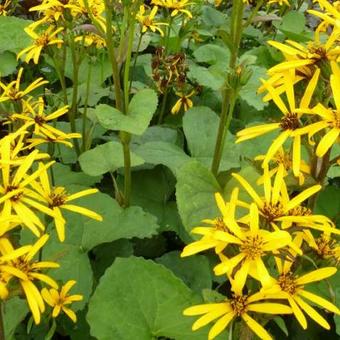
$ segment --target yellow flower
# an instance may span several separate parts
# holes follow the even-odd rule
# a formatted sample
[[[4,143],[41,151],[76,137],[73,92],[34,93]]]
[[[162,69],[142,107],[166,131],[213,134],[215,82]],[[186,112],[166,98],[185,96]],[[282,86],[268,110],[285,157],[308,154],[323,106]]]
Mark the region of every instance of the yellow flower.
[[[265,256],[287,246],[291,243],[291,236],[286,231],[278,231],[270,232],[266,230],[260,229],[259,212],[256,205],[253,202],[250,206],[250,211],[249,228],[241,228],[232,216],[225,216],[224,221],[230,232],[222,232],[218,234],[217,238],[232,245],[234,250],[237,249],[236,255],[230,258],[220,254],[221,263],[214,267],[214,271],[216,275],[222,275],[226,273],[232,283],[232,288],[235,292],[241,292],[245,284],[248,275],[259,279],[263,286],[270,277],[268,271],[262,259]]]
[[[274,88],[268,84],[265,85],[271,95],[274,102],[283,114],[283,117],[279,123],[275,123],[260,125],[244,129],[237,133],[237,139],[236,143],[251,139],[275,130],[280,129],[281,133],[275,139],[269,148],[263,162],[263,167],[267,167],[269,162],[288,139],[289,138],[293,138],[293,162],[292,171],[297,178],[300,174],[301,154],[301,132],[308,133],[309,129],[309,125],[303,130],[299,130],[302,128],[302,124],[300,120],[302,113],[310,112],[309,106],[319,78],[320,70],[317,70],[308,85],[298,107],[296,107],[296,103],[294,89],[294,82],[291,74],[285,73],[286,83],[286,93],[289,106],[289,110]]]
[[[26,254],[12,260],[10,265],[19,273],[13,273],[19,281],[25,295],[33,316],[33,318],[36,324],[40,324],[41,314],[45,309],[44,301],[39,290],[33,282],[37,280],[45,283],[53,288],[58,289],[58,285],[52,278],[45,274],[41,273],[41,269],[58,268],[59,264],[47,261],[38,261],[34,260],[35,256],[48,240],[49,236],[45,234],[36,242]],[[8,243],[5,255],[13,252],[12,246]]]
[[[158,6],[154,6],[149,14],[150,15],[145,15],[145,6],[141,4],[139,11],[136,16],[137,21],[141,24],[142,28],[142,33],[144,33],[149,29],[153,32],[158,31],[162,37],[163,35],[164,37],[164,32],[157,26],[163,25],[167,25],[167,23],[154,22],[154,19],[156,15],[158,10]]]
[[[68,293],[72,287],[76,284],[76,281],[70,280],[61,288],[60,292],[54,288],[50,289],[42,288],[41,294],[46,303],[52,307],[53,307],[52,317],[55,318],[63,311],[73,322],[76,322],[77,320],[76,314],[69,308],[65,305],[69,305],[76,301],[81,301],[84,297],[81,295],[68,295]]]
[[[223,232],[228,231],[228,229],[224,221],[224,217],[228,218],[228,214],[234,216],[235,212],[235,208],[238,196],[238,188],[233,190],[230,201],[227,204],[219,193],[215,193],[215,199],[218,207],[221,213],[221,217],[218,217],[212,220],[210,219],[205,219],[201,222],[203,222],[212,226],[213,227],[195,227],[191,232],[198,235],[204,235],[200,240],[191,243],[184,248],[181,254],[181,258],[182,257],[190,256],[197,253],[208,249],[215,248],[215,252],[218,254],[222,252],[226,247],[228,243],[218,238],[218,235]]]
[[[316,10],[308,10],[309,13],[314,15],[322,19],[324,24],[331,25],[337,27],[339,26],[340,18],[340,10],[339,1],[335,1],[332,5],[329,1],[325,0],[317,0],[318,4],[319,3],[321,8],[324,8],[325,12],[320,12]]]
[[[52,139],[58,137],[64,137],[68,135],[47,123],[52,121],[65,114],[68,110],[68,106],[63,107],[54,112],[47,115],[44,112],[45,108],[44,99],[40,97],[37,102],[32,105],[28,102],[26,102],[26,109],[28,112],[24,114],[14,114],[12,118],[19,119],[25,121],[28,127],[34,124],[34,133],[47,137]]]
[[[192,97],[195,93],[194,89],[193,91],[192,91],[188,94],[184,94],[180,92],[176,92],[176,95],[180,97],[175,104],[171,110],[172,115],[173,114],[177,114],[181,109],[183,105],[184,112],[185,112],[193,106],[193,103],[191,99],[189,98]]]
[[[70,1],[48,0],[43,0],[41,4],[33,7],[31,7],[29,11],[37,11],[43,14],[43,20],[40,20],[40,24],[48,22],[57,22],[61,19],[65,20],[64,16],[67,9],[72,10],[72,12],[80,13],[81,9],[74,4],[70,4]],[[38,27],[34,22],[32,27]]]
[[[283,52],[287,60],[275,66],[268,70],[268,74],[271,75],[296,68],[301,72],[306,75],[310,74],[310,71],[306,70],[306,66],[310,67],[312,66],[321,67],[324,62],[334,61],[339,60],[340,54],[340,48],[335,44],[340,35],[340,31],[334,29],[325,44],[321,42],[318,34],[315,34],[314,41],[311,41],[305,46],[296,42],[288,39],[285,44],[275,41],[269,41],[269,44]]]
[[[81,138],[81,134],[77,133],[68,133],[64,135],[57,136],[51,137],[46,137],[46,136],[39,133],[37,133],[35,137],[27,139],[27,143],[29,143],[27,146],[28,149],[31,149],[39,145],[47,143],[57,143],[63,144],[71,148],[73,147],[73,144],[68,140],[76,138]]]
[[[271,160],[272,166],[269,163],[269,169],[270,169],[268,173],[270,177],[274,176],[278,171],[281,164],[284,170],[283,177],[287,176],[289,172],[292,168],[292,156],[290,152],[286,152],[281,146]],[[299,177],[298,177],[300,187],[304,182],[304,174],[308,175],[311,173],[311,169],[309,165],[302,160],[301,159]],[[265,155],[259,155],[255,157],[255,160],[263,161],[265,159]],[[264,180],[264,176],[262,176],[258,179],[257,184],[262,184]]]
[[[310,248],[320,257],[324,259],[328,260],[338,266],[340,263],[340,245],[336,240],[331,238],[331,234],[326,232],[322,234],[316,239],[313,234],[308,230],[304,230],[304,238]]]
[[[26,131],[27,125],[24,125],[14,133],[12,133],[4,138],[0,139],[0,155],[2,153],[1,149],[4,147],[8,147],[8,142],[10,149],[10,160],[5,161],[0,157],[0,168],[9,164],[14,168],[22,164],[27,159],[27,154],[20,155],[24,149],[26,144],[24,140],[26,136]],[[36,153],[34,159],[35,161],[45,159],[51,157],[46,153]]]
[[[192,14],[191,13],[186,7],[191,5],[192,3],[187,0],[152,0],[152,4],[170,9],[171,11],[171,16],[173,17],[182,13],[186,15],[187,17],[191,19],[192,18]]]
[[[312,271],[299,277],[291,272],[292,262],[283,262],[279,259],[275,258],[279,273],[279,277],[276,279],[272,279],[272,287],[263,289],[262,292],[264,298],[286,299],[290,305],[297,320],[305,330],[307,327],[307,321],[303,311],[323,328],[330,329],[328,322],[312,307],[305,301],[307,300],[333,313],[340,314],[339,309],[334,305],[325,299],[304,289],[306,284],[323,280],[335,274],[337,270],[335,267],[326,267]]]
[[[302,134],[308,132],[309,139],[318,132],[324,129],[329,129],[321,138],[316,148],[315,152],[318,157],[323,157],[331,149],[334,144],[336,144],[340,134],[340,95],[339,91],[340,85],[340,68],[336,63],[332,63],[333,74],[331,76],[330,81],[335,105],[335,109],[327,108],[320,103],[315,106],[312,110],[312,112],[314,115],[319,117],[320,121],[310,124],[308,127],[301,129],[300,133]]]
[[[11,265],[10,261],[14,260],[26,254],[31,250],[32,246],[23,246],[19,248],[15,249],[10,245],[11,249],[8,249],[8,244],[10,244],[9,239],[1,237],[0,240],[0,252],[3,256],[0,256],[0,299],[4,300],[8,297],[9,293],[7,286],[9,282],[14,275],[18,275],[26,278],[25,274]]]
[[[340,231],[334,227],[333,221],[322,215],[314,215],[310,209],[301,205],[304,201],[322,189],[321,185],[315,185],[306,189],[290,199],[283,175],[284,168],[280,166],[272,183],[268,170],[264,172],[263,181],[264,197],[260,197],[252,186],[239,174],[233,173],[232,176],[238,181],[251,197],[256,204],[261,214],[272,227],[276,230],[279,222],[280,229],[287,229],[293,226],[301,228],[308,228],[340,234]],[[247,215],[239,221],[246,222],[252,217]],[[239,204],[246,205],[244,202],[237,202]]]
[[[0,4],[0,16],[7,16],[8,12],[8,7],[10,6],[11,2],[11,0],[4,0],[6,1],[2,4]]]
[[[98,49],[100,49],[106,47],[106,42],[104,38],[99,35],[95,33],[90,32],[86,34],[81,36],[76,37],[75,40],[77,42],[84,42],[82,43],[86,46],[93,46]]]
[[[23,71],[23,68],[20,68],[18,72],[17,79],[11,82],[7,85],[6,85],[0,81],[0,86],[3,90],[3,92],[0,97],[0,102],[3,102],[9,100],[14,101],[18,101],[22,99],[28,94],[37,88],[49,82],[45,80],[41,77],[35,80],[27,87],[23,90],[20,90],[20,84]]]
[[[25,61],[27,63],[32,59],[35,64],[37,64],[39,60],[42,50],[48,46],[58,44],[62,44],[64,40],[56,38],[57,35],[65,29],[61,27],[55,30],[54,26],[49,26],[46,31],[42,32],[41,34],[37,34],[34,30],[27,28],[25,30],[28,35],[35,40],[32,45],[24,49],[17,54],[17,59],[19,59],[22,55],[26,54]]]
[[[262,302],[263,298],[261,294],[257,293],[250,296],[242,295],[242,292],[234,295],[231,299],[227,299],[223,302],[219,303],[215,303],[203,304],[190,307],[184,310],[183,315],[190,316],[203,315],[193,324],[192,329],[194,331],[208,324],[214,320],[218,319],[209,331],[208,339],[211,340],[217,336],[236,318],[241,317],[247,326],[260,338],[266,340],[273,339],[270,335],[253,317],[248,314],[250,312],[270,314],[291,314],[292,310],[287,306],[282,304],[269,302]]]
[[[74,194],[68,195],[64,187],[59,187],[51,188],[47,172],[43,168],[39,176],[40,184],[36,181],[29,183],[40,195],[35,197],[44,203],[48,204],[49,208],[53,210],[55,224],[58,236],[62,243],[65,239],[65,226],[66,222],[62,214],[62,209],[63,209],[78,213],[90,218],[94,219],[98,221],[102,221],[102,217],[93,211],[86,208],[75,205],[68,203],[81,197],[93,194],[99,191],[96,189],[86,189]]]
[[[39,151],[36,150],[27,155],[24,161],[16,168],[15,172],[11,172],[10,158],[11,148],[9,139],[2,146],[0,150],[2,163],[1,171],[2,177],[2,182],[0,186],[0,195],[1,193],[0,201],[3,205],[2,215],[5,217],[11,216],[13,210],[24,225],[28,227],[35,235],[40,236],[40,230],[44,230],[44,225],[34,211],[37,210],[50,216],[54,217],[54,212],[49,208],[41,204],[34,199],[31,198],[38,195],[28,188],[28,185],[40,175],[42,171],[46,169],[54,163],[54,161],[50,162],[45,165],[41,165],[39,169],[33,172],[29,175],[27,174],[36,158]]]

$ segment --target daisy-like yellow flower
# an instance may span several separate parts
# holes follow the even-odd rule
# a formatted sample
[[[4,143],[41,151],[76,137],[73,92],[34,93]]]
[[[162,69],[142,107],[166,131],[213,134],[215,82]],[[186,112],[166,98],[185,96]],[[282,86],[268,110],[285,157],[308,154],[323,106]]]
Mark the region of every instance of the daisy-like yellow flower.
[[[171,16],[173,17],[180,14],[185,14],[188,18],[192,19],[192,14],[186,7],[190,6],[192,3],[187,0],[152,0],[151,4],[167,8],[171,11]]]
[[[273,181],[269,175],[268,171],[265,170],[263,178],[264,197],[260,197],[256,191],[243,177],[235,173],[231,174],[242,186],[247,192],[256,204],[262,217],[272,226],[274,230],[281,229],[287,229],[294,226],[304,229],[308,228],[340,234],[340,232],[334,226],[333,222],[325,216],[321,215],[314,215],[311,210],[301,204],[316,193],[322,189],[321,185],[315,185],[306,189],[297,195],[290,199],[284,179],[284,171],[283,166],[279,166],[278,170]],[[246,215],[240,221],[247,222],[252,216]],[[242,206],[247,206],[247,203],[239,201]]]
[[[214,267],[214,271],[216,275],[220,275],[227,274],[232,284],[232,290],[241,292],[246,282],[248,275],[259,279],[263,286],[270,277],[268,271],[261,257],[263,257],[289,245],[291,242],[291,237],[289,233],[284,231],[278,231],[270,232],[264,229],[260,229],[259,212],[255,203],[250,204],[250,211],[249,228],[242,228],[236,221],[234,217],[225,215],[224,220],[230,232],[219,233],[218,238],[223,241],[227,242],[236,249],[236,255],[230,258],[220,254],[221,263]]]
[[[329,311],[339,315],[340,311],[337,307],[325,299],[305,289],[305,286],[310,283],[321,281],[335,274],[337,270],[335,267],[326,267],[312,271],[301,276],[300,277],[291,272],[292,263],[294,262],[282,261],[278,258],[275,258],[279,274],[278,279],[272,279],[272,287],[263,289],[262,292],[264,298],[286,299],[290,305],[297,320],[304,330],[307,328],[307,321],[303,311],[319,325],[326,329],[330,329],[330,326],[326,320],[312,307],[306,302],[309,301]]]
[[[278,171],[281,164],[284,171],[283,177],[287,176],[289,172],[292,168],[292,156],[290,152],[286,152],[282,146],[276,153],[271,160],[269,165],[269,169],[270,169],[268,173],[270,177],[274,176]],[[299,183],[300,187],[304,183],[305,175],[309,175],[311,173],[311,169],[309,165],[302,160],[301,161],[300,166]],[[259,155],[255,157],[255,161],[263,161],[266,155]],[[264,175],[258,179],[257,184],[262,184],[264,180]]]
[[[285,44],[275,41],[269,41],[268,43],[272,46],[280,50],[284,55],[287,60],[269,69],[267,74],[272,75],[276,73],[280,73],[295,68],[304,74],[309,75],[312,73],[308,70],[312,66],[321,67],[322,63],[339,60],[340,56],[340,47],[336,43],[337,39],[339,38],[340,32],[339,30],[333,30],[325,43],[321,42],[318,34],[315,34],[314,41],[310,41],[306,46],[291,40],[287,40]],[[309,66],[306,71],[305,66]]]
[[[77,199],[81,197],[87,196],[98,192],[98,189],[86,189],[74,194],[69,195],[64,187],[57,187],[53,188],[50,186],[49,179],[47,172],[41,167],[42,170],[39,177],[39,181],[34,181],[29,184],[40,194],[35,198],[47,204],[50,207],[48,208],[53,210],[55,224],[58,236],[62,243],[65,239],[65,226],[66,222],[62,214],[62,209],[78,213],[87,217],[94,219],[98,221],[102,221],[102,217],[98,214],[86,208],[71,204],[70,202]]]
[[[23,141],[26,136],[26,131],[27,125],[24,125],[14,133],[8,135],[0,140],[0,155],[3,154],[1,150],[3,147],[8,148],[8,142],[10,149],[10,160],[4,160],[0,157],[0,169],[3,165],[8,167],[7,161],[11,165],[12,169],[22,164],[26,160],[27,156],[20,153],[25,149],[26,143]],[[46,153],[39,153],[41,152],[35,154],[35,161],[45,159],[51,157]]]
[[[68,147],[73,148],[73,143],[68,140],[76,138],[81,138],[81,134],[77,133],[67,133],[64,135],[57,136],[51,137],[47,137],[43,134],[37,133],[36,136],[27,139],[27,149],[31,149],[39,145],[44,144],[54,143],[57,144],[62,144]]]
[[[335,109],[331,108],[327,108],[320,103],[315,106],[312,110],[312,113],[320,119],[320,121],[314,123],[303,129],[298,133],[302,134],[308,131],[309,140],[313,136],[318,132],[322,130],[326,129],[326,133],[322,136],[316,148],[315,152],[318,157],[323,157],[331,149],[333,145],[337,143],[340,133],[340,95],[339,91],[340,85],[340,68],[336,63],[332,63],[333,74],[331,76],[330,81],[335,105]]]
[[[328,260],[332,263],[337,266],[340,264],[340,245],[336,240],[331,237],[331,233],[324,232],[316,239],[313,234],[308,230],[304,230],[304,238],[308,245],[320,258]]]
[[[192,97],[195,93],[195,91],[194,90],[189,93],[190,94],[185,94],[180,92],[176,92],[176,95],[180,97],[179,98],[176,102],[174,106],[172,107],[171,112],[172,114],[176,114],[181,110],[182,106],[185,113],[188,109],[192,108],[193,104],[192,100],[189,98]]]
[[[294,82],[291,74],[287,73],[285,74],[286,82],[286,93],[289,106],[289,110],[274,88],[270,85],[266,84],[267,89],[271,95],[274,102],[281,112],[284,115],[279,123],[275,123],[260,125],[244,129],[238,132],[236,143],[237,143],[254,138],[275,130],[280,129],[281,133],[275,139],[269,148],[263,162],[262,166],[267,168],[270,161],[289,138],[293,138],[293,157],[292,164],[293,172],[296,177],[300,176],[301,153],[301,138],[302,132],[298,133],[303,126],[300,119],[304,112],[310,112],[309,106],[319,78],[320,70],[317,70],[308,85],[298,107],[296,105],[294,89]],[[308,133],[308,125],[303,131],[304,133]]]
[[[32,59],[35,64],[37,64],[39,60],[42,50],[48,46],[52,45],[59,44],[59,45],[63,43],[62,39],[57,38],[57,35],[65,29],[62,27],[56,29],[52,26],[49,26],[44,32],[38,34],[33,30],[29,28],[26,28],[25,31],[34,41],[32,45],[25,48],[17,54],[17,60],[26,53],[25,62],[28,63]]]
[[[235,209],[238,196],[238,188],[233,190],[231,197],[230,202],[226,203],[222,197],[220,193],[215,193],[215,197],[216,203],[221,213],[221,216],[214,219],[204,219],[202,222],[206,224],[211,225],[211,227],[204,226],[200,226],[196,227],[190,231],[194,234],[200,235],[204,236],[199,240],[191,243],[184,248],[181,254],[181,258],[182,257],[190,256],[199,252],[213,248],[217,254],[221,253],[226,247],[228,243],[218,238],[219,233],[228,232],[228,229],[224,221],[224,216],[226,218],[230,215],[235,216]]]
[[[65,13],[67,9],[80,13],[81,9],[77,6],[69,1],[49,0],[43,0],[41,4],[30,8],[29,11],[35,11],[39,12],[43,14],[43,19],[39,21],[39,25],[48,22],[57,22],[61,20],[59,19],[65,20]],[[37,24],[33,23],[34,25],[29,27],[37,27]]]
[[[45,165],[41,165],[39,169],[28,175],[28,172],[31,168],[39,151],[36,150],[27,155],[25,160],[12,173],[10,162],[10,154],[11,150],[10,141],[9,141],[1,146],[1,159],[3,163],[1,168],[2,180],[0,187],[0,204],[3,204],[2,213],[3,217],[7,217],[11,216],[13,212],[22,222],[26,226],[36,235],[40,237],[40,229],[42,232],[45,228],[39,217],[36,215],[35,210],[39,211],[55,218],[54,213],[51,209],[32,198],[32,195],[35,199],[38,195],[28,188],[28,185],[38,177],[39,177],[43,170],[45,170],[54,163],[54,161],[50,162]]]
[[[0,4],[0,16],[7,16],[8,12],[8,7],[10,6],[11,2],[11,0],[5,0],[4,3]]]
[[[28,305],[31,310],[35,323],[39,325],[41,318],[41,313],[45,312],[45,307],[43,299],[39,290],[35,284],[35,281],[40,281],[50,286],[55,289],[58,289],[58,285],[52,278],[45,274],[41,273],[41,269],[58,268],[59,264],[47,261],[37,261],[33,259],[39,251],[46,243],[49,237],[46,233],[36,242],[26,254],[11,261],[10,266],[18,270],[20,274],[14,273],[19,281],[27,300]],[[10,243],[8,243],[5,255],[13,252],[13,249]]]
[[[315,10],[308,10],[309,13],[322,19],[324,24],[331,25],[337,27],[340,20],[340,5],[339,1],[334,1],[334,3],[331,3],[327,0],[315,0],[321,5],[319,6],[325,10],[322,12]]]
[[[26,278],[25,274],[21,273],[21,272],[11,265],[10,261],[14,260],[26,254],[31,250],[32,246],[23,246],[16,249],[12,248],[7,252],[7,247],[8,243],[10,243],[8,239],[2,237],[0,240],[0,253],[5,255],[0,255],[0,299],[3,300],[8,297],[9,293],[7,286],[9,282],[13,277],[18,275]]]
[[[240,317],[245,323],[260,339],[267,340],[273,339],[261,324],[256,321],[249,313],[282,314],[291,314],[292,312],[291,308],[283,304],[270,302],[261,301],[263,298],[262,294],[256,293],[250,296],[242,295],[242,291],[234,294],[232,298],[224,300],[224,302],[203,304],[190,307],[184,310],[183,315],[190,316],[203,315],[192,325],[192,330],[196,330],[204,326],[217,319],[218,319],[209,331],[208,339],[211,340],[218,336],[233,320]]]
[[[163,30],[158,26],[165,25],[169,25],[166,23],[156,22],[154,21],[156,14],[157,16],[158,7],[154,6],[148,15],[145,15],[145,6],[141,4],[139,11],[136,16],[137,21],[141,24],[141,29],[142,33],[145,33],[148,29],[154,32],[158,31],[162,37],[163,35],[164,37],[164,33]]]
[[[26,102],[26,110],[25,114],[14,114],[13,117],[15,119],[19,119],[25,121],[28,127],[32,125],[35,127],[33,133],[45,136],[52,139],[59,136],[64,138],[67,134],[55,128],[48,123],[58,118],[63,115],[68,111],[69,107],[65,106],[52,113],[46,115],[44,111],[45,111],[45,105],[44,101],[42,97],[40,97],[37,102],[31,105],[29,102]]]
[[[7,85],[3,83],[0,80],[0,86],[3,90],[3,92],[0,97],[0,102],[9,101],[7,100],[15,101],[19,101],[21,100],[32,91],[45,84],[49,82],[40,77],[35,80],[28,86],[24,89],[22,90],[20,89],[21,81],[23,70],[23,68],[20,68],[18,72],[17,79],[11,82]]]
[[[58,317],[61,312],[63,312],[74,322],[78,321],[76,315],[70,308],[66,307],[74,302],[83,300],[83,295],[67,295],[71,289],[77,282],[73,280],[69,280],[64,286],[62,286],[60,291],[53,288],[52,289],[42,288],[41,294],[46,303],[53,308],[52,315],[53,319],[54,318]]]
[[[84,35],[75,37],[75,41],[78,42],[82,43],[86,46],[93,46],[98,49],[100,49],[106,47],[106,43],[105,39],[101,36],[97,34],[92,32],[89,32]]]

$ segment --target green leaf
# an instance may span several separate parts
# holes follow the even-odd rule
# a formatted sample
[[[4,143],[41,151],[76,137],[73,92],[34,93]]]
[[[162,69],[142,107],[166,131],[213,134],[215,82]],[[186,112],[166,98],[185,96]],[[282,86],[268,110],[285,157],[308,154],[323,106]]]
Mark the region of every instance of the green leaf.
[[[7,76],[13,73],[16,69],[18,62],[17,62],[15,54],[14,54],[10,52],[6,51],[0,54],[0,76],[3,77]]]
[[[318,214],[322,214],[327,216],[333,219],[336,219],[340,217],[339,206],[340,208],[340,188],[338,188],[334,186],[327,186],[324,190],[320,192],[317,199],[315,213]]]
[[[103,104],[96,107],[96,114],[99,122],[105,129],[124,131],[131,133],[131,134],[142,135],[147,128],[157,107],[158,100],[156,92],[150,89],[144,89],[136,93],[133,97],[129,105],[128,111],[128,115],[125,115],[113,107]]]
[[[176,187],[176,193],[178,208],[185,229],[190,232],[192,228],[198,225],[203,219],[214,218],[220,215],[215,201],[214,194],[221,191],[221,189],[214,175],[206,168],[198,162],[191,162],[182,167],[178,173],[178,181]]]
[[[79,158],[79,162],[82,170],[87,174],[91,176],[98,176],[106,173],[110,171],[112,172],[124,166],[124,159],[123,148],[121,143],[112,141],[98,146],[81,154]],[[143,164],[144,160],[132,152],[130,152],[131,158],[131,166],[137,166]]]
[[[0,54],[4,51],[8,51],[16,53],[30,45],[32,40],[23,29],[26,27],[33,22],[31,21],[22,19],[17,17],[11,16],[0,16]]]
[[[187,162],[190,160],[190,157],[184,153],[182,149],[175,145],[170,143],[159,141],[161,142],[148,142],[139,146],[135,149],[135,153],[142,158],[148,163],[155,165],[161,164],[166,166],[171,169],[174,174],[177,174],[179,168],[183,166]]]
[[[279,29],[283,31],[292,32],[296,34],[302,33],[305,27],[306,21],[306,19],[304,13],[299,12],[290,10],[287,14],[283,16],[282,21],[282,22],[279,27]]]
[[[103,218],[102,222],[90,219],[74,213],[65,214],[68,222],[67,242],[77,245],[85,251],[89,251],[96,246],[102,243],[109,242],[123,238],[145,238],[150,237],[155,234],[159,226],[155,217],[149,213],[145,212],[141,207],[133,206],[124,209],[120,207],[116,200],[105,194],[101,193],[96,194],[78,199],[75,204],[86,207],[100,214]]]
[[[190,79],[197,81],[200,85],[205,86],[217,91],[221,89],[224,83],[224,76],[219,72],[213,72],[213,69],[211,70],[202,66],[199,66],[193,63],[190,63],[189,67],[189,71],[188,75]]]
[[[249,80],[246,85],[242,87],[242,88],[239,95],[241,99],[245,101],[251,106],[257,109],[257,110],[261,110],[265,108],[268,104],[268,103],[263,102],[262,97],[261,95],[257,94],[257,91],[261,84],[260,79],[266,77],[266,73],[267,71],[265,68],[257,66],[252,66],[251,69],[253,72]]]
[[[187,111],[183,119],[183,127],[184,131],[192,157],[197,159],[207,167],[211,166],[216,142],[216,136],[219,124],[219,117],[209,107],[195,107]],[[227,170],[239,166],[240,152],[239,153],[240,146],[234,143],[235,139],[233,135],[229,132],[227,136],[221,161],[220,170]]]
[[[212,277],[209,263],[208,259],[204,256],[198,255],[185,258],[180,258],[180,252],[174,251],[165,254],[161,257],[155,260],[159,263],[163,265],[169,269],[177,276],[190,288],[198,293],[201,293],[203,289],[211,289],[212,283]]]
[[[15,339],[14,334],[16,327],[23,321],[27,314],[29,310],[26,301],[18,297],[14,297],[10,299],[3,302],[3,321],[5,336],[5,338],[9,340],[11,339]]]
[[[227,48],[212,44],[206,44],[201,46],[197,49],[193,53],[196,60],[200,63],[207,63],[212,65],[215,64],[220,63],[224,65],[226,68],[229,63],[230,53],[228,49]]]
[[[100,182],[103,176],[90,176],[80,171],[76,172],[72,171],[70,167],[61,163],[56,162],[53,166],[53,176],[55,183],[55,185],[60,186],[75,185],[90,186]]]
[[[145,340],[156,339],[162,337],[179,340],[191,340],[207,339],[207,334],[202,331],[192,332],[191,327],[194,318],[182,316],[182,312],[186,308],[198,302],[191,290],[179,279],[163,266],[142,258],[131,257],[126,259],[118,258],[115,262],[105,273],[91,299],[87,319],[91,328],[91,335],[101,340],[109,340],[114,339],[119,340],[132,339]]]

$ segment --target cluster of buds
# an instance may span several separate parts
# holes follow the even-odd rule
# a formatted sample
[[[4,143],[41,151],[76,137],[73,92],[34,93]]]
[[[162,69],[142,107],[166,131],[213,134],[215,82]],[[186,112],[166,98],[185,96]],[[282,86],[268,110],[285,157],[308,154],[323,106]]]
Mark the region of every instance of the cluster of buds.
[[[156,49],[156,51],[152,59],[152,74],[153,78],[157,85],[158,89],[163,94],[168,87],[174,87],[177,89],[182,89],[186,83],[187,73],[187,68],[185,54],[183,53],[178,53],[166,56],[164,48],[162,47]]]

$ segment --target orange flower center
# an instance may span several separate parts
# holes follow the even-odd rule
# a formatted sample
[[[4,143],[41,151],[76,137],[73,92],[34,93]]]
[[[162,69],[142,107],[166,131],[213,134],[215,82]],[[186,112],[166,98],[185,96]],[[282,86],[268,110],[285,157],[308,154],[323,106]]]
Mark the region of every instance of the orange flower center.
[[[280,126],[282,130],[295,130],[300,127],[300,125],[298,117],[296,113],[289,113],[285,115],[281,120]]]
[[[297,286],[294,278],[292,274],[290,273],[286,273],[288,274],[284,274],[280,275],[279,280],[278,278],[278,283],[282,290],[282,291],[286,292],[291,295],[294,295],[296,292]]]
[[[49,207],[51,208],[60,206],[66,203],[66,192],[63,188],[59,187],[58,187],[50,194],[49,198],[50,200]]]
[[[38,46],[47,46],[50,40],[50,39],[47,33],[45,33],[43,34],[35,40],[35,45]]]
[[[246,312],[247,310],[247,296],[245,296],[233,295],[232,299],[229,301],[232,308],[235,314],[235,315],[240,316]]]
[[[246,254],[247,259],[252,260],[253,260],[262,256],[263,252],[263,240],[261,236],[256,235],[254,236],[248,236],[243,242],[240,247],[241,252]]]
[[[276,218],[280,217],[284,215],[284,210],[282,205],[279,201],[275,204],[273,204],[265,202],[263,207],[261,211],[264,215],[266,219],[270,222],[271,222]]]

